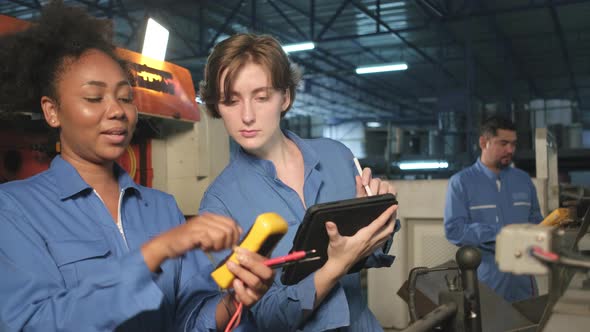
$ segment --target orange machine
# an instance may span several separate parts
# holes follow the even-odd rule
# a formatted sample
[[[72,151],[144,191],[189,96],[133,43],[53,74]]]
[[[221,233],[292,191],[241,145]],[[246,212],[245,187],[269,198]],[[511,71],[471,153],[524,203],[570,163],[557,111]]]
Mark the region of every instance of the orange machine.
[[[26,29],[30,24],[29,22],[17,19],[6,15],[1,15],[0,13],[0,35],[5,34],[16,32]]]
[[[196,102],[196,94],[190,72],[184,68],[168,62],[156,60],[135,52],[120,48],[116,52],[123,58],[131,62],[131,67],[136,83],[134,90],[134,94],[139,113],[148,115],[195,122],[199,120],[199,113],[198,106]]]
[[[131,69],[136,83],[134,87],[135,103],[141,115],[192,122],[200,121],[200,115],[196,99],[196,94],[191,75],[187,69],[168,62],[156,60],[126,49],[117,48],[117,54],[131,63]],[[22,121],[44,121],[42,120],[20,120],[20,124],[10,120],[10,125],[2,125],[3,128],[19,128],[18,130],[2,129],[0,139],[0,182],[26,178],[48,168],[51,157],[56,151],[54,144],[49,138],[48,130],[39,130],[40,125],[33,126],[36,130],[21,129]],[[127,170],[135,181],[144,185],[151,186],[153,174],[151,163],[151,145],[149,137],[135,137],[134,142],[120,159],[118,163]],[[32,23],[4,15],[0,15],[0,35],[14,33],[25,29]],[[2,121],[2,114],[0,109],[0,126]],[[27,125],[22,127],[31,127]]]

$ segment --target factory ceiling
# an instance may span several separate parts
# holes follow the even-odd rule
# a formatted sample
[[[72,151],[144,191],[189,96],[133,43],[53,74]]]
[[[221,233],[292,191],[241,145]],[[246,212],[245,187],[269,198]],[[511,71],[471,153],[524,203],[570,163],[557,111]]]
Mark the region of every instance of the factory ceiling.
[[[173,0],[65,0],[71,4],[85,6],[94,16],[111,18],[115,21],[116,41],[119,46],[140,52],[147,18],[152,17],[170,30],[166,60],[188,68],[192,73],[196,85],[202,77],[203,69],[208,54],[215,43],[236,32],[252,32],[273,34],[284,44],[313,41],[316,49],[290,54],[291,59],[304,70],[304,78],[293,113],[316,115],[332,122],[360,119],[367,120],[389,120],[402,125],[427,125],[436,123],[441,112],[471,112],[475,105],[491,104],[504,105],[526,104],[535,99],[568,99],[581,111],[590,109],[590,1],[558,0],[426,0],[404,1],[368,0]],[[1,0],[0,13],[27,20],[35,19],[46,0]],[[406,62],[408,70],[361,75],[355,73],[356,66]]]

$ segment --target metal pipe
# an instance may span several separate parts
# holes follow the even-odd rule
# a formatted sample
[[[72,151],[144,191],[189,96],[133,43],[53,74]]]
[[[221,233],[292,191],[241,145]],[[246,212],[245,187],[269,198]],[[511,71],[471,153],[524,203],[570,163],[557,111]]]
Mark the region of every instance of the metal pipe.
[[[457,309],[457,304],[450,302],[439,306],[422,318],[423,319],[418,320],[402,331],[405,332],[430,332],[433,328],[442,324],[456,313]]]

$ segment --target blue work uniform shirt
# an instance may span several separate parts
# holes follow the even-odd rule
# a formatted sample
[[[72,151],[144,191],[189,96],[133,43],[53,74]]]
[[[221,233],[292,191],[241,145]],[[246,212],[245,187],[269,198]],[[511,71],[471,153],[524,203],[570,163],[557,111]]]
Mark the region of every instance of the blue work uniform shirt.
[[[541,215],[536,191],[528,174],[519,169],[511,167],[504,168],[497,175],[489,169],[478,159],[473,165],[452,176],[449,181],[444,214],[444,226],[447,239],[452,243],[459,246],[470,245],[478,247],[482,254],[482,261],[478,269],[478,278],[508,301],[513,302],[528,298],[537,294],[536,285],[533,277],[524,275],[516,275],[499,271],[495,261],[495,239],[501,228],[506,225],[521,223],[538,223],[543,219]]]
[[[296,144],[302,154],[304,162],[304,206],[297,192],[286,185],[277,177],[276,170],[272,162],[254,157],[240,148],[236,150],[230,163],[206,191],[200,207],[200,213],[209,212],[229,216],[238,222],[244,230],[249,230],[258,215],[267,212],[275,212],[282,216],[289,224],[288,232],[279,243],[273,252],[272,257],[285,255],[290,251],[296,231],[306,212],[306,208],[318,203],[352,198],[356,196],[355,176],[357,172],[353,162],[353,156],[350,150],[340,143],[330,139],[302,139],[287,130],[285,135]],[[303,312],[312,310],[315,299],[314,273],[295,285],[287,286],[280,283],[280,271],[278,271],[273,286],[252,309],[258,329],[262,331],[294,331],[301,328],[305,331],[325,331],[340,328],[340,331],[382,331],[381,326],[368,308],[365,298],[362,293],[359,273],[349,274],[341,278],[309,320],[301,327]],[[367,267],[391,266],[394,257],[381,253],[374,253],[367,261]],[[219,262],[230,252],[226,251],[212,255]]]
[[[26,180],[0,184],[0,331],[187,331],[216,331],[215,310],[221,296],[209,274],[213,268],[205,254],[197,250],[189,252],[181,259],[168,260],[162,264],[160,274],[151,273],[147,267],[140,250],[141,245],[158,234],[184,222],[184,218],[171,195],[138,185],[116,164],[115,170],[120,188],[119,209],[126,240],[121,235],[110,213],[95,192],[81,177],[72,165],[58,156],[51,163],[50,169]]]

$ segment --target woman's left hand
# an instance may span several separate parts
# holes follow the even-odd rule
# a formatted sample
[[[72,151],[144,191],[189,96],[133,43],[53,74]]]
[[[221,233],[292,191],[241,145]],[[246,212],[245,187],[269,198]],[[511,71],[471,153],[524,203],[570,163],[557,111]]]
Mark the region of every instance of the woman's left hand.
[[[245,306],[250,307],[260,300],[272,285],[274,280],[274,271],[263,263],[267,258],[256,253],[237,247],[236,251],[239,264],[229,261],[227,263],[228,268],[236,277],[233,282],[233,287],[235,292],[236,300]]]
[[[362,176],[355,176],[357,198],[369,196],[365,188],[365,185],[368,185],[371,191],[372,195],[379,195],[389,193],[393,194],[397,196],[397,191],[394,186],[389,183],[378,178],[372,178],[372,172],[370,168],[364,168],[362,172]],[[392,215],[391,220],[395,220],[397,217],[397,209]]]
[[[356,185],[357,197],[363,197],[368,196],[364,186],[368,185],[373,195],[379,195],[389,193],[395,194],[396,196],[397,192],[394,186],[390,185],[390,183],[386,181],[382,181],[381,179],[372,177],[372,172],[370,168],[364,168],[362,172],[362,177],[357,175],[355,178]]]

